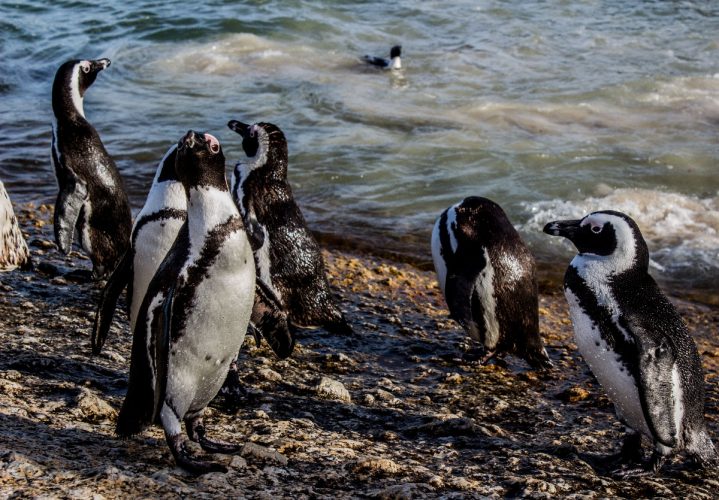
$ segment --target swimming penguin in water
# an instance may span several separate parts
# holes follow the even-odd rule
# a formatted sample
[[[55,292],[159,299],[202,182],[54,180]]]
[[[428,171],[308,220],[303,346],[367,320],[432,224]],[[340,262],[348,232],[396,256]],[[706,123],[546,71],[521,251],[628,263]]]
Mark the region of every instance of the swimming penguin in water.
[[[366,63],[384,69],[398,70],[402,68],[400,55],[402,47],[399,45],[391,47],[390,54],[390,58],[388,59],[374,56],[366,55],[362,58]]]
[[[179,179],[175,169],[177,145],[173,144],[167,151],[159,163],[147,199],[133,226],[130,248],[107,282],[102,294],[96,315],[92,338],[92,354],[99,354],[106,340],[118,299],[123,289],[127,288],[127,302],[130,330],[134,332],[138,312],[150,282],[175,240],[187,218],[187,200],[185,189]],[[278,357],[282,359],[290,355],[294,346],[294,337],[289,330],[286,314],[270,290],[258,280],[250,328],[258,345],[262,334]],[[227,388],[231,393],[234,388]]]
[[[52,142],[52,159],[59,187],[54,214],[54,226],[56,243],[62,252],[70,253],[76,229],[80,245],[91,258],[93,265],[93,279],[102,278],[113,271],[128,248],[132,223],[130,205],[119,173],[114,162],[107,152],[96,130],[85,118],[83,100],[85,93],[95,80],[98,73],[110,65],[110,59],[93,60],[71,60],[60,66],[55,76],[52,92],[52,106],[54,114]]]
[[[649,466],[656,472],[668,456],[683,450],[703,464],[716,463],[716,451],[707,431],[704,416],[704,375],[696,345],[677,311],[648,273],[649,257],[648,248],[636,223],[625,214],[614,211],[593,212],[581,219],[550,222],[544,228],[544,233],[568,238],[579,251],[570,264],[565,275],[564,286],[574,328],[576,344],[583,357],[613,403],[618,417],[629,429],[622,450],[625,459],[641,459],[641,435],[651,439],[654,449]]]
[[[484,363],[498,354],[509,352],[523,358],[534,368],[547,368],[552,366],[539,334],[538,297],[535,260],[499,205],[488,199],[480,197],[468,197],[444,211],[435,223],[431,240],[432,254],[439,283],[452,316],[471,336],[485,347]]]
[[[290,322],[296,326],[309,328],[321,326],[333,333],[347,334],[352,331],[343,314],[336,304],[328,285],[325,266],[319,245],[310,231],[300,210],[293,198],[291,187],[287,179],[288,153],[285,136],[277,126],[269,123],[259,123],[252,125],[233,120],[227,125],[243,138],[242,145],[248,159],[236,164],[232,178],[232,194],[245,222],[253,247],[258,274],[287,309]]]
[[[19,227],[17,219],[14,213],[13,207],[3,183],[0,180],[0,271],[9,271],[18,268],[25,270],[32,269],[32,264],[28,247],[24,237]]]
[[[176,169],[187,195],[187,218],[171,248],[152,279],[139,311],[134,331],[128,392],[119,415],[116,430],[121,437],[138,433],[147,425],[157,421],[163,426],[168,444],[178,465],[195,473],[227,470],[223,464],[191,457],[181,433],[183,420],[190,439],[198,442],[204,450],[213,453],[233,453],[239,451],[239,446],[207,439],[202,419],[203,410],[218,392],[226,377],[230,364],[242,345],[252,312],[255,289],[255,268],[251,249],[240,214],[229,193],[225,177],[225,160],[218,140],[212,135],[189,131],[178,143]]]

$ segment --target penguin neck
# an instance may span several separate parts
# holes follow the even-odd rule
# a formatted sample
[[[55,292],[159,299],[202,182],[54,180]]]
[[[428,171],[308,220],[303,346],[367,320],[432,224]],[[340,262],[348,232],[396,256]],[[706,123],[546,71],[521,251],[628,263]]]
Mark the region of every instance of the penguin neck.
[[[147,198],[146,202],[137,218],[138,219],[142,216],[157,212],[164,209],[174,209],[184,211],[187,209],[187,196],[182,183],[176,180],[166,180],[168,181],[157,182],[153,183]]]
[[[393,70],[397,70],[401,69],[401,61],[400,56],[396,56],[396,57],[391,58],[389,66],[389,68]]]
[[[188,198],[187,211],[188,215],[189,237],[192,245],[201,243],[212,228],[227,221],[231,217],[240,217],[238,210],[227,190],[212,186],[199,185],[191,187],[187,190]]]
[[[55,116],[58,120],[65,118],[69,119],[73,121],[81,119],[86,120],[84,112],[84,99],[79,87],[79,66],[75,66],[69,82],[59,81],[54,82],[52,96],[52,105]]]

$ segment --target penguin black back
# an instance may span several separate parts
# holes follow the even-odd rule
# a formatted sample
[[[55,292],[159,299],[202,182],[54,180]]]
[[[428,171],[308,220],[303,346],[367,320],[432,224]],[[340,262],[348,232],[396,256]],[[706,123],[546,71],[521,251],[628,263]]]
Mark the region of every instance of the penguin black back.
[[[636,223],[625,214],[614,211],[600,211],[588,215],[582,219],[550,222],[544,228],[544,233],[569,238],[579,251],[570,264],[565,275],[565,292],[570,308],[577,346],[585,360],[614,403],[618,416],[633,432],[626,436],[624,450],[636,452],[642,435],[649,437],[655,448],[650,465],[657,471],[667,456],[684,449],[704,464],[716,461],[716,452],[706,430],[704,419],[704,381],[700,358],[696,346],[679,314],[648,273],[649,255],[647,246]]]
[[[52,158],[59,186],[59,191],[55,206],[54,221],[55,238],[59,248],[66,254],[70,251],[76,230],[80,245],[89,255],[93,263],[93,276],[97,278],[104,277],[117,266],[129,245],[131,225],[131,210],[122,179],[114,162],[107,152],[96,130],[85,118],[83,101],[85,93],[95,80],[98,73],[110,65],[109,59],[93,60],[72,60],[61,65],[54,79],[52,93],[52,104],[54,115],[52,146]]]
[[[435,224],[432,236],[432,252],[440,286],[443,291],[452,317],[462,325],[472,337],[482,343],[487,352],[486,360],[499,353],[510,352],[523,358],[534,367],[549,367],[550,363],[539,336],[536,267],[533,257],[499,205],[488,199],[480,197],[469,197],[443,212]]]
[[[351,329],[336,304],[328,285],[324,260],[318,243],[310,231],[300,210],[294,200],[291,187],[287,179],[288,159],[287,141],[282,131],[276,125],[269,123],[259,123],[252,125],[233,120],[228,123],[229,127],[242,136],[242,145],[248,160],[236,164],[232,179],[232,191],[233,197],[243,217],[253,248],[259,278],[272,290],[288,311],[289,320],[296,326],[309,327],[323,326],[332,332],[349,333]]]

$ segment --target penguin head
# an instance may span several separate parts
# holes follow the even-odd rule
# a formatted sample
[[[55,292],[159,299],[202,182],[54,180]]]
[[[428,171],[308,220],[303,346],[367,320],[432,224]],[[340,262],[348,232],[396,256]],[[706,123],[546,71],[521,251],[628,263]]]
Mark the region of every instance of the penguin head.
[[[579,256],[594,259],[599,259],[611,264],[614,272],[620,272],[633,268],[648,269],[648,248],[635,221],[625,214],[615,211],[598,211],[590,214],[579,220],[572,220],[554,221],[545,225],[543,231],[548,234],[556,236],[562,236],[572,241],[579,252]]]
[[[455,223],[453,229],[456,237],[460,240],[467,242],[490,240],[506,233],[515,233],[514,228],[503,210],[498,204],[487,198],[476,196],[471,196],[464,199],[458,204],[453,207]]]
[[[225,158],[218,140],[212,135],[208,133],[199,133],[190,129],[178,142],[176,151],[175,170],[178,178],[186,188],[201,186],[210,186],[226,191],[227,187],[225,176]]]
[[[400,57],[402,48],[401,45],[396,45],[391,48],[390,53],[390,58]]]
[[[57,105],[63,106],[70,110],[74,109],[79,114],[84,117],[83,102],[84,95],[86,91],[94,82],[99,72],[110,66],[111,62],[108,58],[94,60],[70,60],[61,65],[56,74],[53,86],[53,108],[55,109]]]
[[[167,151],[159,163],[154,181],[154,183],[168,181],[177,181],[178,179],[175,167],[178,144],[173,144]]]
[[[250,160],[247,164],[250,170],[257,170],[269,165],[271,170],[267,174],[285,178],[287,174],[287,143],[283,132],[274,124],[262,122],[250,125],[232,119],[228,124],[229,128],[237,133],[243,138],[242,145],[244,152]]]

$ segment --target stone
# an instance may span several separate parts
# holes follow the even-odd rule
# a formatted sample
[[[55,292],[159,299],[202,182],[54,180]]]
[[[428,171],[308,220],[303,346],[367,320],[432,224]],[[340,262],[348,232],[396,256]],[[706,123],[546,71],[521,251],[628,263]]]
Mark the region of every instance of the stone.
[[[328,377],[322,377],[319,383],[316,387],[316,391],[319,396],[327,399],[340,401],[348,403],[351,403],[351,395],[342,383]]]

